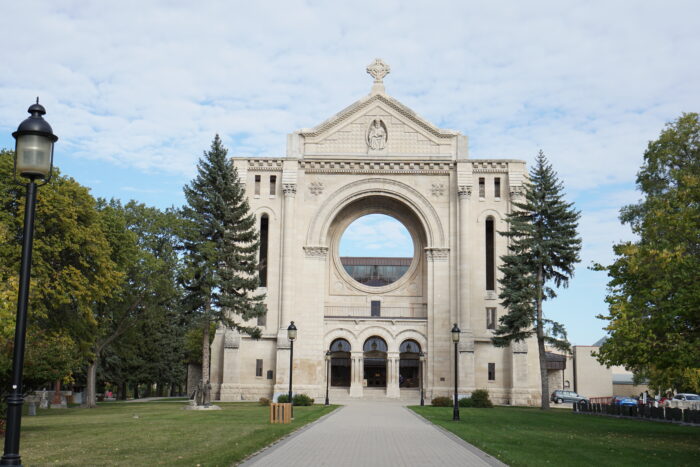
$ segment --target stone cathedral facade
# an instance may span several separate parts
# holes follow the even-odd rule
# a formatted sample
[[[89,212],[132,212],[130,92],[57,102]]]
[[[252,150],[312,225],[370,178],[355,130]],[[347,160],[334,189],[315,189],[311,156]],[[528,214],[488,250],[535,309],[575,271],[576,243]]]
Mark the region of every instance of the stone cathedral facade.
[[[361,398],[379,394],[390,399],[415,395],[422,381],[427,398],[454,393],[454,349],[449,330],[457,322],[462,332],[458,348],[458,382],[460,395],[485,387],[497,403],[528,405],[539,403],[539,364],[534,340],[496,349],[490,341],[496,322],[505,311],[498,301],[498,258],[506,252],[506,240],[497,233],[506,229],[505,217],[514,198],[522,195],[526,167],[522,160],[469,158],[467,137],[454,130],[439,129],[386,93],[383,81],[390,68],[378,58],[366,69],[374,79],[370,93],[316,127],[288,134],[286,158],[234,158],[261,230],[261,286],[267,295],[268,315],[257,323],[264,333],[258,341],[225,329],[218,329],[212,347],[211,374],[214,396],[222,401],[253,400],[288,392],[290,348],[286,329],[292,320],[298,329],[293,355],[293,390],[322,400],[326,389],[327,364],[333,394]],[[350,222],[372,213],[386,214],[403,223],[413,239],[413,257],[404,261],[403,274],[391,283],[368,284],[354,278],[339,257],[339,241]]]

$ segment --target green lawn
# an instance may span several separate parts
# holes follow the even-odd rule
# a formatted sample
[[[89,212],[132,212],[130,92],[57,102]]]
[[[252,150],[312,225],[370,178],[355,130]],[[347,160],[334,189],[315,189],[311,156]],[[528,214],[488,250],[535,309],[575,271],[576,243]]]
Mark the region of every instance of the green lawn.
[[[547,411],[533,408],[499,407],[492,409],[460,408],[460,422],[452,422],[452,408],[430,407],[410,407],[433,423],[447,429],[463,439],[508,464],[515,466],[540,466],[546,464],[572,466],[634,465],[639,466],[663,465],[667,466],[700,465],[700,427],[679,426],[670,424],[575,414],[568,410],[554,409]]]
[[[183,405],[170,402],[116,403],[100,403],[98,409],[39,410],[36,417],[23,416],[20,453],[24,465],[149,465],[228,466],[243,459],[279,438],[333,410],[335,406],[294,407],[295,420],[289,425],[269,424],[269,409],[254,403],[218,403],[222,411],[182,411]]]

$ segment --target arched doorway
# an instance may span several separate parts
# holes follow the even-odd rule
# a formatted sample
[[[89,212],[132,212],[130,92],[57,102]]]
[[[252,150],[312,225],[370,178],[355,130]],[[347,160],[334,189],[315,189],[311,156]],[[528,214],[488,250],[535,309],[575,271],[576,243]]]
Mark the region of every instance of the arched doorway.
[[[333,341],[330,346],[331,356],[331,372],[330,385],[334,387],[349,387],[351,383],[351,360],[350,355],[351,347],[348,341],[339,337]]]
[[[399,350],[400,352],[399,375],[399,388],[418,388],[420,384],[420,362],[419,358],[421,350],[420,344],[413,340],[406,340],[401,343]]]
[[[367,382],[367,387],[386,387],[386,379],[387,374],[386,370],[387,356],[387,344],[381,337],[373,336],[366,340],[363,347],[364,357],[364,378]]]

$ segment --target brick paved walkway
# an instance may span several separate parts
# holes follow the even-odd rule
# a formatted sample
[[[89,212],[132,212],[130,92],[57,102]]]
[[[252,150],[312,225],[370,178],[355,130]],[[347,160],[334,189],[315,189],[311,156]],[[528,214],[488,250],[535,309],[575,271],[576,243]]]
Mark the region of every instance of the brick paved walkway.
[[[291,467],[331,466],[336,467],[359,466],[363,467],[386,466],[503,466],[504,464],[453,435],[427,422],[399,403],[371,402],[356,401],[338,409],[326,417],[256,455],[242,465],[246,467],[282,466]]]

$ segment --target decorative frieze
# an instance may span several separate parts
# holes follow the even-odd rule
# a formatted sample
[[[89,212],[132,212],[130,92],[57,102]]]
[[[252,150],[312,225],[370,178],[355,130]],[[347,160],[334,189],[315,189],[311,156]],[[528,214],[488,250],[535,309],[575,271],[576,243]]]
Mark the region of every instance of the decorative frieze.
[[[449,252],[450,252],[449,248],[425,248],[426,256],[427,260],[432,262],[445,261],[449,258]]]
[[[314,161],[302,160],[299,165],[308,173],[336,173],[359,174],[445,174],[450,172],[454,167],[454,163],[449,161],[439,162],[432,161],[428,162],[412,161],[364,161],[332,160]]]
[[[328,247],[322,246],[304,246],[303,249],[305,253],[306,257],[310,258],[319,259],[325,259],[328,253]]]
[[[248,159],[248,169],[258,171],[282,171],[283,163],[281,159],[263,158],[265,159]]]
[[[473,173],[508,173],[508,163],[500,161],[478,161],[472,160],[472,169]]]
[[[470,185],[459,185],[458,188],[458,195],[460,199],[468,199],[471,197],[472,191],[472,186]]]

